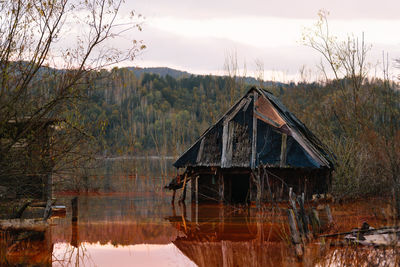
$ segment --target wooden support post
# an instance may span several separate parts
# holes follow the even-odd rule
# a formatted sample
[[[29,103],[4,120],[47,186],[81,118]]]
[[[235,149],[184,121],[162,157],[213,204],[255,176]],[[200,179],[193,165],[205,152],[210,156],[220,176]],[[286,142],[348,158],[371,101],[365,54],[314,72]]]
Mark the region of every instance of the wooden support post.
[[[253,95],[253,116],[252,129],[252,141],[251,160],[251,169],[254,169],[256,165],[256,153],[257,145],[256,147],[257,141],[257,118],[255,113],[256,111],[256,104],[258,97],[258,93],[255,91]]]
[[[253,195],[253,189],[254,183],[252,178],[252,174],[250,172],[249,179],[249,203],[254,200]]]
[[[304,186],[304,190],[302,194],[303,194],[303,199],[309,199],[307,196],[307,186],[308,180],[306,176]],[[304,203],[304,200],[303,201]]]
[[[72,213],[72,219],[71,228],[72,232],[71,237],[71,245],[75,247],[76,248],[78,248],[79,244],[78,225],[78,197],[74,197],[71,201]]]
[[[268,187],[268,201],[272,203],[274,200],[272,192],[270,185],[269,177],[265,169],[264,168],[264,173]]]
[[[174,188],[171,202],[172,205],[174,205],[176,193],[176,191]]]
[[[186,218],[187,214],[186,216],[186,206],[184,202],[183,201],[180,203],[181,211],[181,216],[185,232],[186,233],[187,233],[187,229]]]
[[[195,207],[195,222],[198,226],[198,216],[199,210],[198,209],[198,205],[196,202]]]
[[[280,197],[279,197],[281,202],[282,200],[283,202],[283,196],[284,188],[284,184],[282,180],[281,182]]]
[[[198,199],[199,191],[198,182],[199,176],[196,176],[195,181],[195,203],[198,204]]]
[[[174,217],[178,216],[176,214],[176,209],[174,203],[172,205],[172,209],[173,217]]]
[[[225,207],[222,205],[220,205],[219,208],[219,233],[223,233],[224,232],[225,220]]]
[[[78,197],[74,197],[71,201],[72,213],[72,222],[76,222],[78,219]]]
[[[222,173],[223,172],[219,172],[219,203],[222,204],[224,203],[224,177]]]
[[[183,203],[185,202],[186,194],[187,177],[187,174],[185,174],[183,185],[183,188],[181,196],[179,202]]]
[[[254,182],[256,186],[256,192],[257,190],[256,197],[256,204],[257,208],[260,208],[261,202],[261,190],[260,175],[259,171],[252,171],[251,175],[252,179]]]

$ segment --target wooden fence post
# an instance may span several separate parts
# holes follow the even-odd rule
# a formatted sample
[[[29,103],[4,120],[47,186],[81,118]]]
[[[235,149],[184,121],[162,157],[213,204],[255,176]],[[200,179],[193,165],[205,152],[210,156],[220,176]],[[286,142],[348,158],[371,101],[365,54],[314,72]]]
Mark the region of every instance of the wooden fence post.
[[[288,214],[289,224],[291,236],[292,241],[295,247],[295,252],[297,257],[299,257],[299,258],[303,256],[303,247],[301,241],[301,239],[297,223],[296,222],[295,214],[293,210],[292,209],[288,209]]]
[[[302,196],[298,196],[297,201],[299,205],[298,218],[299,216],[298,220],[301,221],[301,225],[302,227],[301,232],[302,232],[304,237],[309,238],[308,233],[309,233],[308,228],[309,221],[304,207],[304,194],[303,192]],[[300,228],[300,225],[299,226]]]
[[[72,213],[72,222],[76,222],[78,219],[78,197],[74,197],[71,201]]]
[[[311,211],[310,217],[312,229],[313,229],[313,234],[315,235],[320,232],[321,225],[318,213],[318,211],[313,207]]]
[[[333,218],[331,212],[330,207],[331,206],[327,205],[326,204],[325,209],[328,221],[328,224],[332,224],[333,222]]]
[[[78,226],[77,221],[78,223],[78,197],[74,197],[71,201],[72,213],[72,222],[71,226],[72,230],[71,239],[71,245],[77,248],[79,245],[79,241]]]

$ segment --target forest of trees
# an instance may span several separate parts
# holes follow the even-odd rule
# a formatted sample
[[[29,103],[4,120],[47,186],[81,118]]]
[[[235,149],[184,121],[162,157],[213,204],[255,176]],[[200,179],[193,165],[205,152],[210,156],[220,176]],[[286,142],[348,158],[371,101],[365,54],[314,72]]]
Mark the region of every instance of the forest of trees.
[[[252,86],[236,80],[233,96],[228,77],[207,75],[203,76],[192,75],[176,79],[169,76],[145,73],[138,77],[131,70],[114,68],[110,71],[98,72],[94,90],[88,90],[88,100],[82,107],[82,119],[89,123],[95,121],[102,126],[93,128],[91,133],[94,137],[100,153],[107,156],[130,155],[134,156],[149,155],[178,156],[183,152],[230,107],[232,100],[235,101]],[[265,88],[273,93],[329,147],[336,158],[337,163],[332,191],[344,197],[366,195],[372,195],[387,191],[391,184],[398,179],[400,172],[400,96],[397,84],[386,79],[370,78],[364,80],[357,92],[353,90],[351,79],[345,78],[324,83],[306,82],[283,84],[270,84]]]
[[[193,141],[230,107],[231,103],[230,92],[228,88],[227,77],[209,76],[191,76],[175,79],[168,75],[162,76],[155,74],[144,73],[140,77],[136,77],[133,71],[126,68],[120,69],[116,68],[108,72],[100,73],[98,78],[94,84],[96,90],[88,91],[89,101],[83,110],[84,120],[93,121],[102,121],[104,126],[103,138],[98,138],[101,149],[107,155],[135,155],[139,154],[168,155],[176,156],[183,152]],[[235,89],[233,100],[238,99],[250,86],[240,86]]]

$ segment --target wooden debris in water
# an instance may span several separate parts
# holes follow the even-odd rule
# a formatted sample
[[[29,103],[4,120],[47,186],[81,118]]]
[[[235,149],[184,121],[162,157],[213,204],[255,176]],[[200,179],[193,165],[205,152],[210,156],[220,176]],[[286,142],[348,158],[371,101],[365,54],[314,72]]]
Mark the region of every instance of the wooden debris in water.
[[[48,224],[46,221],[34,219],[23,219],[25,220],[17,219],[12,219],[8,220],[0,220],[0,229],[3,230],[20,230],[41,231],[45,231],[48,226]]]
[[[52,201],[50,198],[47,202],[46,207],[44,211],[43,220],[47,220],[51,215],[52,209]]]
[[[335,237],[344,236],[344,240],[339,241],[332,243],[335,245],[339,244],[340,245],[349,244],[349,242],[361,245],[368,246],[379,246],[400,247],[400,241],[399,239],[400,235],[400,226],[389,226],[383,227],[376,229],[370,226],[364,222],[362,228],[357,228],[347,232],[343,232],[323,235],[320,235],[320,237]]]

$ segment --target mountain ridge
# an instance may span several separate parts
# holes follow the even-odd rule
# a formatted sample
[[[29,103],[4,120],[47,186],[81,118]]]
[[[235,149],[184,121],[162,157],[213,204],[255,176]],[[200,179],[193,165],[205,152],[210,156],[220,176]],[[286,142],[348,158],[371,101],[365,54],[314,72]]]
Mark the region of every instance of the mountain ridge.
[[[167,67],[141,67],[134,66],[130,67],[125,67],[128,69],[134,72],[135,76],[138,77],[145,73],[156,74],[162,77],[169,76],[173,77],[175,79],[186,78],[192,76],[209,76],[207,75],[214,76],[219,76],[221,75],[209,74],[195,74],[187,72],[188,71],[179,70]],[[246,76],[245,78],[244,76],[244,81],[246,84],[253,85],[258,85],[261,83],[255,78],[250,76]],[[271,81],[263,81],[263,86],[284,85],[286,83]],[[222,75],[223,78],[226,75]]]

